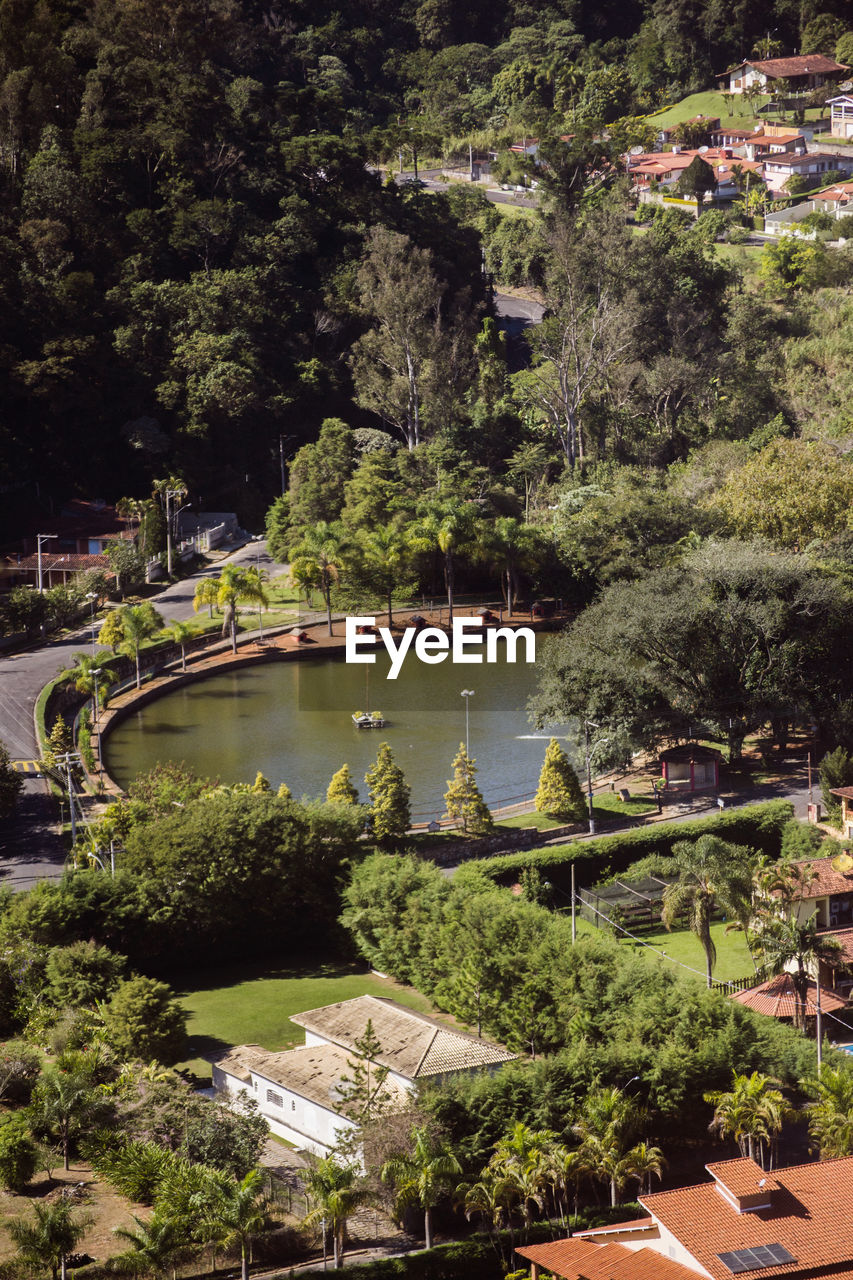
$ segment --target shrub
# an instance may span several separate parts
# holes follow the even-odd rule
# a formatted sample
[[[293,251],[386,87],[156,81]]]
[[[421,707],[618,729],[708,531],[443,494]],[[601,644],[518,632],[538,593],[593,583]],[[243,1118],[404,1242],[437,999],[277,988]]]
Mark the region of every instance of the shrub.
[[[168,985],[149,978],[138,977],[123,982],[119,985],[104,1012],[106,1036],[116,1052],[126,1060],[140,1059],[147,1061],[155,1059],[168,1064],[179,1060],[185,1048],[187,1012],[173,999],[172,990]]]
[[[38,1162],[38,1151],[29,1131],[25,1118],[19,1114],[8,1114],[0,1118],[0,1182],[8,1191],[21,1191],[32,1178],[36,1170]]]

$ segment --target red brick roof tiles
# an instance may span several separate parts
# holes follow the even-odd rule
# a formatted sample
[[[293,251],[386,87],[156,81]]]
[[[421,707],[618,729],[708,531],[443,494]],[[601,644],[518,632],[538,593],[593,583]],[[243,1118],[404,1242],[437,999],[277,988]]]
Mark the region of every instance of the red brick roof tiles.
[[[797,864],[812,871],[814,879],[799,893],[801,898],[809,900],[830,895],[853,893],[853,872],[847,874],[835,870],[832,866],[832,858],[802,860]]]
[[[696,1272],[647,1247],[635,1251],[615,1243],[601,1245],[574,1237],[546,1244],[515,1249],[518,1255],[567,1280],[695,1280]]]
[[[795,1018],[797,1009],[797,999],[790,973],[781,973],[766,982],[742,991],[733,993],[728,997],[757,1012],[778,1018]],[[833,1011],[848,1007],[846,1001],[822,985],[821,992],[821,1006],[823,1011]],[[810,1015],[816,1013],[816,984],[809,980],[806,998],[806,1009]]]
[[[760,1277],[807,1275],[822,1267],[821,1276],[853,1273],[853,1216],[846,1212],[853,1190],[853,1156],[775,1170],[771,1178],[777,1185],[773,1190],[770,1208],[740,1213],[723,1197],[714,1182],[639,1196],[641,1204],[683,1245],[714,1280],[730,1280],[731,1272],[718,1258],[721,1253],[761,1245],[782,1244],[797,1261],[761,1269]],[[757,1174],[765,1177],[753,1160],[721,1162],[710,1167],[730,1186],[741,1178],[754,1186]]]

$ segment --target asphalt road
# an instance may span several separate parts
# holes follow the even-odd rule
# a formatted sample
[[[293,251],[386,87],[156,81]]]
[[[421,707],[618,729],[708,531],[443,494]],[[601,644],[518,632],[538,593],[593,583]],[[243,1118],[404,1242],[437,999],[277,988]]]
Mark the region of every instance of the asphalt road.
[[[74,654],[91,648],[91,630],[85,627],[73,635],[21,652],[0,657],[0,739],[6,744],[13,759],[34,760],[38,755],[33,711],[41,689],[62,670],[74,664]],[[0,825],[0,883],[19,889],[29,888],[38,878],[58,879],[67,854],[59,833],[57,803],[44,779],[32,773],[25,775],[23,792],[12,818]],[[223,563],[258,565],[272,574],[282,571],[267,554],[265,543],[249,541],[218,561],[168,586],[150,600],[167,622],[194,617],[192,604],[198,579],[218,575]],[[108,649],[96,645],[96,652],[109,653]]]

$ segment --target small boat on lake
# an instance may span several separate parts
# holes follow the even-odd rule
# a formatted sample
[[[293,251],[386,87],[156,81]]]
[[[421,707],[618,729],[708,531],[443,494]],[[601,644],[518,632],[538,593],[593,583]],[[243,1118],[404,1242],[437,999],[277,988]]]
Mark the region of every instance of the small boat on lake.
[[[382,716],[380,712],[366,712],[358,711],[352,714],[352,719],[355,726],[359,728],[384,728],[387,722]]]

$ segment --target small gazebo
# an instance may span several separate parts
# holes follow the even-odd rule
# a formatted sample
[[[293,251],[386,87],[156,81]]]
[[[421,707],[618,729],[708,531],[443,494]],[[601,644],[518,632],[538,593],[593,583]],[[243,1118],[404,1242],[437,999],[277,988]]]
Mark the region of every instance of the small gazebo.
[[[730,998],[754,1011],[783,1020],[794,1020],[796,1016],[797,999],[791,974],[783,971],[764,983],[731,994]],[[820,993],[821,1008],[823,1013],[832,1013],[848,1007],[847,1001],[831,990],[822,985]],[[809,1019],[817,1016],[817,992],[815,982],[809,978],[806,994],[805,1014]]]
[[[718,789],[719,785],[719,768],[721,757],[720,752],[697,743],[688,743],[671,748],[660,753],[659,759],[662,777],[667,790],[689,792]]]

